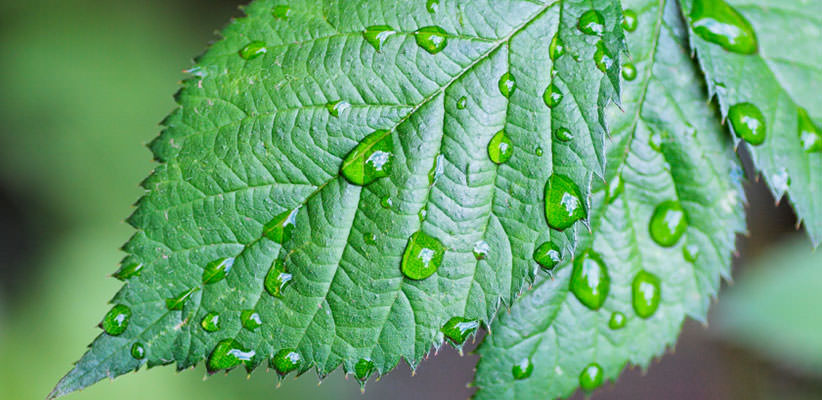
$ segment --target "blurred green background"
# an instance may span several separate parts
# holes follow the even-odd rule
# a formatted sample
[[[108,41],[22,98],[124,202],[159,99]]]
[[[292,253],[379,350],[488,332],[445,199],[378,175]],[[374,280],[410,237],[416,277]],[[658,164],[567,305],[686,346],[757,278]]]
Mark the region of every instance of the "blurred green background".
[[[149,151],[142,146],[159,133],[158,123],[173,107],[172,97],[192,57],[199,54],[229,18],[240,14],[235,0],[146,0],[140,1],[44,0],[18,1],[0,0],[0,195],[0,399],[42,399],[100,331],[95,326],[107,309],[107,302],[121,284],[105,277],[116,269],[122,254],[118,249],[132,233],[123,221],[141,192],[137,185],[153,168]],[[740,253],[735,269],[737,280],[714,311],[709,329],[689,321],[676,351],[645,371],[629,370],[617,384],[607,386],[593,396],[598,399],[647,398],[684,399],[822,399],[822,281],[822,252],[811,253],[809,241],[794,231],[795,217],[784,204],[778,207],[760,183],[749,184],[749,237],[739,239]],[[243,372],[217,375],[203,381],[204,369],[175,373],[171,366],[138,372],[72,395],[68,399],[152,399],[305,398],[443,399],[468,398],[475,355],[461,357],[448,347],[432,360],[424,361],[414,377],[404,365],[377,383],[371,382],[362,396],[356,382],[346,382],[340,374],[331,375],[319,386],[312,372],[298,380],[290,379],[276,390],[277,374],[258,371],[248,380]]]

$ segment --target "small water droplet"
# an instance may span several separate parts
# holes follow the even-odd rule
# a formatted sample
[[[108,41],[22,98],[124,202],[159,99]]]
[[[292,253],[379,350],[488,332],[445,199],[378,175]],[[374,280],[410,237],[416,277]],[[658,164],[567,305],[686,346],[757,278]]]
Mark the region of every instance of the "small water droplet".
[[[117,304],[106,314],[101,324],[104,331],[111,336],[117,336],[123,333],[127,329],[132,313],[129,307],[121,304]]]
[[[139,276],[144,266],[142,263],[131,263],[122,266],[113,276],[119,280],[124,281],[136,276]]]
[[[363,234],[363,238],[364,242],[368,245],[372,245],[372,246],[377,244],[377,238],[376,234],[368,232],[367,232]]]
[[[462,346],[468,337],[476,333],[480,323],[476,320],[471,320],[461,317],[453,317],[442,326],[441,331],[448,340],[455,346]]]
[[[690,19],[695,33],[704,40],[718,45],[731,52],[746,54],[752,54],[756,52],[758,47],[756,35],[750,23],[732,7],[723,0],[694,0],[691,8]]]
[[[275,18],[280,19],[285,19],[291,15],[292,11],[290,7],[283,5],[278,5],[273,8],[272,14]]]
[[[562,261],[561,248],[552,242],[545,242],[535,249],[533,256],[534,260],[544,268],[550,271],[554,269],[556,265]]]
[[[369,359],[363,358],[358,361],[355,365],[354,370],[356,378],[360,381],[365,381],[376,371],[376,366],[375,362]]]
[[[522,380],[530,377],[532,373],[534,368],[533,364],[529,358],[524,358],[521,360],[512,367],[512,374],[515,380]]]
[[[589,10],[581,15],[578,22],[578,29],[582,32],[589,35],[602,35],[605,29],[603,17],[601,13],[595,10]]]
[[[699,245],[694,244],[690,243],[683,246],[683,256],[686,261],[690,263],[694,263],[697,261],[700,251]]]
[[[294,349],[282,349],[270,360],[270,365],[281,375],[285,375],[299,368],[302,363],[302,356]]]
[[[436,272],[442,262],[446,249],[444,245],[437,239],[428,235],[422,231],[418,231],[410,237],[401,262],[401,271],[407,278],[415,280],[421,280],[427,278]]]
[[[603,383],[604,375],[602,368],[598,363],[591,363],[583,369],[579,377],[580,386],[584,391],[589,392],[593,391]]]
[[[389,38],[397,33],[393,28],[387,25],[376,25],[367,27],[363,34],[364,39],[378,52],[381,51],[383,46]]]
[[[568,142],[574,139],[574,136],[572,132],[568,129],[564,127],[560,127],[554,131],[554,137],[558,140],[562,142]]]
[[[239,55],[246,60],[251,60],[256,58],[266,53],[267,52],[266,43],[262,41],[252,41],[245,46],[239,51]]]
[[[658,152],[661,152],[662,148],[662,136],[660,132],[656,131],[654,132],[653,132],[649,139],[649,144],[652,149]]]
[[[375,180],[389,175],[391,168],[393,157],[393,141],[391,132],[382,130],[374,132],[365,138],[348,154],[343,163],[341,169],[342,173],[350,183],[357,185],[367,185]]]
[[[627,9],[623,11],[622,27],[626,31],[631,32],[635,31],[638,25],[638,17],[635,11],[631,9]]]
[[[490,251],[490,246],[485,240],[481,240],[476,242],[473,248],[473,252],[474,256],[477,260],[481,260],[486,258]]]
[[[433,167],[429,172],[428,177],[429,181],[429,185],[433,185],[439,178],[444,172],[444,155],[440,154],[435,158]]]
[[[146,354],[145,346],[141,343],[137,342],[132,345],[131,350],[131,354],[134,359],[141,360],[145,358]]]
[[[671,247],[676,244],[686,231],[688,224],[685,212],[680,203],[673,201],[665,201],[657,206],[651,218],[649,225],[650,234],[653,240],[662,247]]]
[[[565,176],[557,174],[553,174],[549,179],[545,188],[545,206],[546,218],[549,226],[557,230],[564,230],[571,226],[577,221],[586,217],[587,213],[582,198],[579,188],[571,179]]]
[[[765,141],[766,133],[766,128],[765,119],[762,113],[755,105],[746,102],[736,104],[729,109],[728,116],[733,130],[736,136],[753,145],[760,145]]]
[[[438,0],[427,0],[426,4],[426,8],[429,13],[436,13],[438,10],[440,1]]]
[[[440,27],[436,26],[428,26],[420,29],[415,33],[415,38],[418,45],[431,54],[436,54],[443,50],[447,45],[447,32]]]
[[[268,293],[275,297],[281,297],[283,290],[293,278],[292,274],[286,272],[284,263],[282,259],[278,259],[273,262],[264,281],[264,287]]]
[[[786,168],[782,167],[780,171],[772,175],[770,181],[772,186],[777,193],[783,193],[787,191],[791,183],[791,179]]]
[[[381,198],[380,203],[382,207],[386,209],[390,209],[393,205],[393,201],[390,196],[386,195]]]
[[[543,99],[545,104],[550,108],[557,106],[561,102],[563,98],[563,94],[561,90],[556,86],[552,82],[546,89],[543,95]]]
[[[552,61],[556,60],[560,57],[565,54],[565,50],[564,43],[557,32],[553,38],[549,46],[549,55]]]
[[[467,98],[464,96],[463,96],[459,98],[456,104],[457,109],[462,110],[466,108],[467,104]]]
[[[599,255],[590,250],[574,260],[574,266],[571,277],[570,286],[571,290],[580,302],[587,307],[593,310],[598,310],[605,302],[609,293],[610,287],[610,278],[607,269],[604,264]]]
[[[627,81],[632,81],[636,78],[637,74],[637,71],[633,63],[627,63],[623,65],[622,70],[622,74],[623,78]]]
[[[178,311],[182,310],[185,303],[191,296],[194,293],[199,290],[199,287],[195,287],[185,291],[174,297],[166,299],[166,306],[169,311]]]
[[[807,112],[804,108],[798,108],[798,132],[802,147],[805,152],[822,152],[822,134],[809,116]]]
[[[329,113],[334,117],[338,117],[343,112],[347,110],[351,107],[350,103],[344,100],[338,100],[338,101],[327,103],[326,107]]]
[[[277,243],[282,244],[288,241],[291,237],[296,226],[296,219],[299,209],[300,208],[295,208],[295,209],[282,212],[276,216],[264,226],[263,231],[264,236]]]
[[[212,351],[206,363],[207,370],[211,373],[221,370],[225,370],[233,368],[244,362],[248,367],[256,354],[253,350],[246,350],[240,343],[233,339],[225,339],[217,343]]]
[[[510,73],[506,73],[500,77],[498,84],[499,89],[502,95],[506,97],[510,97],[516,90],[516,80],[514,76]]]
[[[232,256],[228,258],[221,258],[213,261],[206,265],[202,275],[202,280],[203,284],[212,284],[220,281],[224,279],[231,269],[235,260]]]
[[[220,328],[220,317],[218,313],[214,312],[210,312],[204,316],[200,323],[201,327],[208,332],[217,332]]]
[[[607,200],[608,204],[612,203],[617,197],[624,192],[624,181],[622,177],[621,173],[619,173],[608,183],[607,192]]]
[[[503,130],[498,132],[491,140],[488,145],[488,153],[491,161],[497,164],[501,164],[507,162],[511,157],[514,150],[513,145],[510,139]]]
[[[605,45],[603,41],[599,41],[596,45],[596,50],[594,54],[594,60],[597,67],[600,71],[605,72],[611,68],[614,63],[614,59],[610,52]]]
[[[543,148],[538,146],[539,147],[536,147],[534,152],[536,156],[541,157],[543,156],[544,152]]]
[[[260,315],[256,311],[252,310],[243,310],[241,313],[241,320],[242,326],[246,329],[250,331],[254,331],[262,325],[262,321]]]
[[[625,315],[621,312],[613,312],[609,320],[609,328],[613,330],[617,330],[622,328],[626,325],[626,320]]]
[[[661,284],[660,280],[657,276],[646,271],[640,271],[633,280],[632,287],[632,299],[633,307],[637,315],[644,319],[651,317],[658,309],[661,297]]]
[[[427,215],[427,209],[423,208],[418,213],[418,218],[420,222],[424,221]]]

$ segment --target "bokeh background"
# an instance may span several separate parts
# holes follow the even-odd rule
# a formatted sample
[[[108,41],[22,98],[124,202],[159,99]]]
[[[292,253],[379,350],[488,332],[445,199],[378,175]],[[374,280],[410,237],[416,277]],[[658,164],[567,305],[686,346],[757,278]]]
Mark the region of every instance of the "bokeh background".
[[[157,124],[173,107],[172,96],[191,61],[231,17],[239,15],[237,0],[0,0],[0,313],[0,399],[42,399],[100,331],[95,327],[121,283],[108,277],[122,256],[118,249],[132,233],[123,220],[142,191],[136,185],[151,171],[153,161],[144,145],[160,132]],[[735,283],[724,289],[707,326],[687,321],[677,348],[644,371],[629,369],[617,383],[607,384],[593,395],[593,399],[822,399],[822,252],[813,253],[808,239],[795,229],[796,219],[786,204],[777,205],[765,187],[749,174],[749,236],[739,238],[739,256],[735,261]],[[414,377],[404,364],[360,394],[359,385],[336,373],[320,384],[312,372],[298,379],[289,378],[276,390],[277,375],[258,371],[249,378],[239,371],[206,379],[203,367],[178,373],[168,366],[123,376],[115,382],[103,382],[67,399],[293,399],[467,399],[476,356],[445,348],[420,365]]]

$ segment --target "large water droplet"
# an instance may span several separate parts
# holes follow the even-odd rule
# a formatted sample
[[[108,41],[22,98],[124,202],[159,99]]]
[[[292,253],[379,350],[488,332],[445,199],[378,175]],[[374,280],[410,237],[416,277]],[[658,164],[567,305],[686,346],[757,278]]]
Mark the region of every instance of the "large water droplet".
[[[798,132],[802,147],[805,152],[822,152],[822,135],[817,127],[811,119],[804,108],[798,108]]]
[[[596,45],[596,50],[594,54],[594,60],[597,67],[600,71],[605,72],[614,64],[614,59],[610,52],[605,45],[603,41],[599,41]]]
[[[574,136],[572,132],[568,129],[564,127],[560,127],[554,131],[554,137],[558,140],[563,142],[567,142],[573,140]]]
[[[283,260],[281,259],[277,259],[272,264],[268,272],[264,281],[264,286],[267,292],[273,296],[281,298],[282,292],[287,285],[293,278],[291,274],[286,272]]]
[[[262,321],[260,315],[254,310],[243,310],[241,313],[241,323],[244,328],[250,331],[254,331],[262,325]]]
[[[435,26],[428,26],[420,29],[415,33],[415,38],[418,45],[431,54],[436,54],[443,50],[447,45],[447,34],[441,27]]]
[[[200,323],[201,327],[208,332],[217,332],[220,328],[220,315],[215,312],[210,312],[204,316]]]
[[[594,390],[600,386],[603,383],[604,375],[602,367],[596,363],[591,363],[583,369],[579,377],[580,387],[585,391],[589,392]]]
[[[476,333],[480,323],[476,320],[471,320],[461,317],[453,317],[442,326],[441,331],[450,342],[456,346],[460,346],[463,345],[468,337]]]
[[[462,110],[466,108],[467,104],[467,98],[464,96],[463,96],[459,98],[456,104],[457,109]]]
[[[547,270],[553,270],[557,264],[559,264],[562,260],[561,250],[557,245],[552,242],[545,242],[536,248],[533,254],[534,260]]]
[[[435,13],[438,11],[440,0],[427,0],[426,4],[426,8],[429,13]]]
[[[563,94],[561,90],[556,86],[552,82],[546,89],[543,95],[543,99],[545,104],[550,108],[552,108],[556,106],[560,103],[563,98]]]
[[[213,261],[206,265],[202,275],[202,280],[203,284],[212,284],[220,281],[224,279],[231,269],[235,260],[232,256],[228,258],[221,258]]]
[[[589,10],[581,15],[578,22],[578,29],[582,32],[589,35],[602,35],[605,29],[604,24],[604,19],[601,13],[595,10]]]
[[[263,227],[263,232],[264,236],[277,243],[282,244],[289,240],[291,237],[296,224],[296,219],[299,209],[298,207],[294,209],[283,212],[277,215]]]
[[[515,380],[522,380],[530,377],[532,373],[534,368],[533,364],[529,358],[524,358],[521,360],[512,367],[512,374]]]
[[[427,278],[436,272],[441,263],[446,250],[445,246],[437,239],[428,235],[422,231],[418,231],[411,236],[409,240],[401,262],[401,271],[407,278],[415,280],[421,280]]]
[[[117,336],[123,333],[127,329],[132,313],[129,307],[121,304],[116,304],[105,316],[101,325],[104,331],[108,334],[113,336]]]
[[[391,27],[387,25],[376,25],[367,27],[363,34],[364,39],[377,51],[381,51],[383,46],[391,36],[395,35],[396,31]]]
[[[501,164],[507,162],[513,154],[514,148],[510,139],[503,130],[498,132],[490,141],[488,145],[488,153],[491,161],[497,164]]]
[[[618,173],[608,184],[607,191],[607,199],[608,205],[617,199],[624,191],[624,181],[621,174],[622,173]]]
[[[329,113],[334,117],[338,117],[343,112],[347,110],[351,107],[350,103],[344,100],[338,100],[338,101],[327,103],[326,107]]]
[[[506,73],[499,78],[498,86],[500,91],[503,96],[509,97],[515,92],[516,88],[516,80],[514,76],[510,73]]]
[[[166,306],[169,311],[178,311],[182,310],[185,303],[192,295],[194,293],[199,290],[199,287],[195,287],[185,291],[174,297],[166,299]]]
[[[766,133],[766,125],[764,116],[756,106],[750,103],[745,102],[736,104],[729,109],[728,116],[735,134],[747,142],[753,145],[760,145],[765,141]]]
[[[582,198],[579,188],[571,179],[563,175],[553,174],[549,179],[546,185],[545,192],[545,209],[548,225],[553,228],[559,230],[564,230],[571,226],[577,221],[586,217],[587,213]]]
[[[139,276],[144,266],[142,263],[131,263],[123,266],[113,275],[116,279],[123,281],[130,279],[132,277]]]
[[[661,297],[661,284],[660,280],[657,276],[646,271],[640,271],[633,280],[632,287],[632,299],[633,307],[638,316],[644,319],[651,317],[658,309]]]
[[[658,244],[664,247],[670,247],[675,245],[686,231],[688,224],[684,209],[677,201],[665,201],[657,206],[650,220],[649,229],[652,239]]]
[[[233,339],[224,339],[217,344],[209,356],[206,365],[208,371],[212,373],[221,370],[225,370],[233,368],[243,363],[250,365],[256,353],[252,350],[246,350],[240,343]]]
[[[476,242],[473,248],[473,252],[475,259],[480,260],[487,258],[490,251],[490,246],[485,240],[481,240]]]
[[[623,328],[626,323],[626,319],[625,315],[621,312],[612,312],[609,322],[609,328],[613,330],[617,330]]]
[[[266,53],[267,52],[266,43],[262,41],[252,41],[245,46],[239,51],[239,55],[246,60],[251,60],[256,58]]]
[[[393,157],[393,141],[391,132],[382,130],[374,132],[365,138],[348,154],[343,163],[341,169],[343,175],[352,183],[358,185],[367,185],[375,180],[389,175],[391,168]]]
[[[285,19],[290,16],[292,12],[291,8],[285,5],[278,5],[273,8],[272,14],[275,18],[280,19]]]
[[[354,370],[356,378],[361,381],[365,381],[371,376],[376,369],[376,365],[374,361],[365,358],[360,360],[354,365]]]
[[[580,302],[592,310],[598,310],[605,302],[609,293],[610,287],[610,278],[607,269],[599,256],[590,250],[574,260],[574,266],[571,277],[570,286],[571,290]]]
[[[549,46],[549,55],[552,61],[556,60],[560,57],[565,54],[565,48],[564,43],[557,32],[553,38]]]
[[[429,185],[433,185],[444,172],[444,168],[445,164],[444,155],[440,154],[435,159],[434,164],[428,175]]]
[[[282,349],[270,360],[270,365],[281,375],[285,375],[299,368],[302,363],[302,356],[294,349]]]
[[[635,31],[638,25],[638,17],[635,11],[629,9],[623,11],[622,27],[626,31],[631,32]]]
[[[706,41],[719,45],[729,51],[744,54],[751,54],[756,52],[758,47],[756,35],[750,23],[732,7],[723,0],[694,0],[690,15],[691,24],[695,33]]]
[[[627,81],[632,81],[636,78],[637,74],[637,71],[633,63],[627,63],[622,66],[622,74],[623,78]]]
[[[141,360],[145,358],[146,354],[145,346],[141,343],[137,342],[132,345],[130,353],[134,359]]]

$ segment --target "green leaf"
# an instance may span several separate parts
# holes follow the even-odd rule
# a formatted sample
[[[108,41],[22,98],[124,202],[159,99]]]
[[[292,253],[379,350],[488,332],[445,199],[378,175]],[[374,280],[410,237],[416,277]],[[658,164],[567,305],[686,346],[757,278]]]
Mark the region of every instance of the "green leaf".
[[[148,191],[128,221],[138,230],[124,248],[123,288],[112,301],[132,310],[128,325],[118,337],[102,334],[50,395],[54,398],[141,367],[174,363],[181,370],[210,357],[212,370],[242,365],[251,370],[263,362],[282,367],[284,354],[294,364],[278,372],[317,370],[322,376],[342,365],[346,372],[357,372],[356,365],[372,365],[382,375],[404,358],[412,367],[443,341],[446,323],[457,318],[472,326],[491,321],[500,304],[509,304],[540,267],[532,257],[536,245],[550,239],[568,252],[573,251],[579,222],[562,232],[548,228],[543,189],[552,173],[565,176],[580,192],[572,207],[588,209],[591,180],[604,172],[604,108],[619,92],[619,58],[624,49],[618,0],[442,2],[430,12],[422,1],[279,2],[258,0],[223,31],[223,38],[201,57],[176,99],[180,106],[163,123],[165,130],[150,146],[160,164],[142,186]],[[418,280],[402,277],[402,255],[420,258],[410,265],[435,269],[430,277]],[[593,36],[577,29],[581,14],[598,11],[603,24]],[[551,84],[565,98],[548,106],[542,95]],[[561,127],[574,135],[573,140],[553,141],[551,132]],[[131,356],[136,342],[142,344],[141,360]],[[487,146],[501,130],[507,138]],[[253,324],[243,322],[241,316],[255,316]]]
[[[728,117],[732,131],[742,138],[749,137],[745,145],[752,155],[755,164],[778,200],[786,194],[816,247],[822,239],[822,197],[818,194],[822,183],[822,137],[819,128],[822,117],[822,103],[819,99],[822,92],[822,53],[817,45],[822,39],[822,32],[819,28],[822,3],[817,1],[785,0],[732,0],[728,1],[682,0],[683,15],[689,16],[691,48],[695,51],[707,82],[710,95],[718,98],[723,117]],[[739,123],[738,115],[755,115],[757,109],[763,121],[762,128],[756,133]],[[705,21],[714,22],[715,29],[727,33],[706,32]],[[736,47],[726,44],[732,39],[741,45]],[[735,33],[729,39],[727,32]]]
[[[477,399],[557,398],[569,396],[580,387],[591,391],[608,379],[615,379],[627,363],[645,367],[674,343],[686,315],[703,321],[711,298],[715,296],[722,276],[728,277],[736,233],[744,230],[742,171],[712,107],[705,103],[705,88],[692,84],[701,78],[690,57],[675,0],[625,0],[622,4],[636,13],[638,20],[636,30],[626,35],[637,75],[633,81],[626,82],[623,97],[624,112],[612,109],[609,118],[612,134],[607,174],[609,184],[595,190],[590,234],[581,240],[575,259],[558,266],[554,276],[543,276],[533,289],[516,300],[508,314],[499,315],[478,351],[481,356],[476,375]],[[678,207],[670,208],[669,229],[664,238],[652,233],[654,214],[670,200],[681,206],[687,225],[682,235],[676,233]]]

